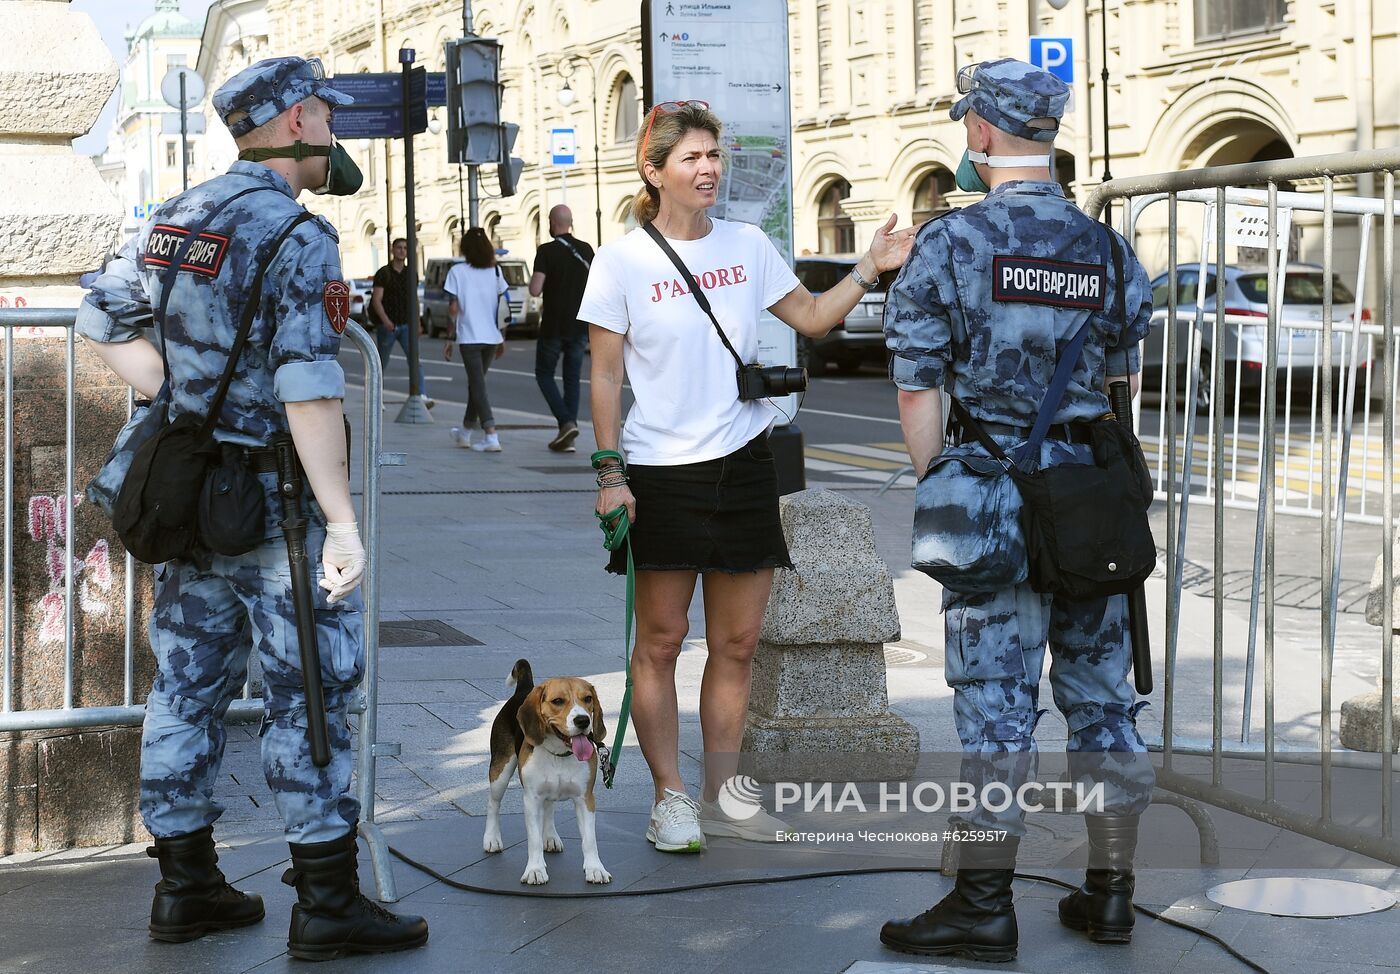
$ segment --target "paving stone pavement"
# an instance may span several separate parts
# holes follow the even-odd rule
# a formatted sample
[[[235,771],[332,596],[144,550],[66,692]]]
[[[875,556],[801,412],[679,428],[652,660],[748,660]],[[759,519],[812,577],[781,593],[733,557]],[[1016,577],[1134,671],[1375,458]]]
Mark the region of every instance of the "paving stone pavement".
[[[509,848],[494,857],[482,853],[489,729],[515,658],[529,657],[538,675],[577,674],[594,681],[611,717],[623,693],[623,583],[602,571],[605,557],[594,518],[586,430],[577,455],[552,455],[545,416],[501,411],[503,454],[462,451],[447,438],[458,407],[443,401],[434,426],[397,426],[397,402],[384,408],[385,450],[407,453],[407,466],[383,468],[381,602],[385,621],[436,620],[480,641],[470,646],[395,646],[382,649],[379,738],[402,744],[401,755],[378,762],[375,814],[393,846],[457,881],[516,894],[524,856],[518,787],[506,792],[503,827]],[[952,883],[936,873],[849,876],[648,896],[549,900],[459,891],[395,861],[398,909],[425,914],[433,927],[429,946],[409,954],[337,961],[322,970],[393,972],[531,971],[560,966],[617,971],[899,973],[986,970],[1014,972],[1235,972],[1247,968],[1198,935],[1141,916],[1131,947],[1095,947],[1058,925],[1054,907],[1062,889],[1029,880],[1016,883],[1021,955],[1009,966],[907,958],[882,949],[876,934],[884,919],[918,913],[940,898]],[[227,875],[267,899],[268,920],[254,928],[177,946],[150,943],[144,929],[156,867],[137,845],[0,859],[0,972],[267,972],[304,969],[285,955],[284,927],[294,893],[279,881],[287,860],[278,817],[262,778],[255,727],[237,726],[230,731],[220,796],[228,809],[216,829]],[[1397,971],[1400,939],[1394,912],[1347,919],[1305,920],[1268,917],[1218,907],[1204,895],[1216,883],[1268,874],[1347,878],[1400,893],[1400,877],[1393,868],[1212,809],[1221,842],[1221,866],[1197,866],[1198,833],[1179,809],[1157,804],[1146,814],[1138,903],[1217,934],[1276,974]],[[775,847],[719,840],[701,857],[667,857],[643,842],[651,781],[630,735],[614,789],[599,792],[598,841],[615,893],[737,878],[773,878],[807,870],[899,865],[937,866],[939,845]],[[911,493],[852,491],[873,509],[878,549],[894,571],[904,638],[890,649],[890,706],[920,729],[924,753],[956,750],[948,690],[942,679],[942,629],[935,585],[907,568]],[[1020,869],[1076,883],[1083,865],[1083,828],[1077,815],[1033,815]],[[683,776],[696,789],[702,750],[696,705],[706,654],[699,600],[677,669]],[[1178,686],[1209,686],[1211,602],[1189,591],[1184,597]],[[550,892],[586,892],[573,816],[558,816],[567,849],[550,860]],[[1282,732],[1315,716],[1316,687],[1304,680],[1280,693],[1275,715]],[[1205,694],[1179,693],[1174,716],[1180,733],[1209,733],[1211,714]],[[1064,726],[1053,709],[1039,727],[1044,752],[1063,746]],[[1314,666],[1306,638],[1294,632],[1281,637],[1279,651]],[[1240,607],[1232,606],[1226,617],[1232,665],[1239,660]],[[1333,700],[1367,689],[1365,679],[1339,672]],[[1142,723],[1149,734],[1160,728],[1160,686]],[[1162,610],[1164,588],[1158,579],[1148,591],[1156,613]],[[375,885],[366,855],[362,857],[362,883]],[[1305,778],[1282,780],[1306,798]]]

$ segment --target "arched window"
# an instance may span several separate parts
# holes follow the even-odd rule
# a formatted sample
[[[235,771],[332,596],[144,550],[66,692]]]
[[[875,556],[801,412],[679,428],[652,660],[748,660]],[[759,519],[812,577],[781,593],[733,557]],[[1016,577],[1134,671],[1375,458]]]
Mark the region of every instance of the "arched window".
[[[955,189],[955,177],[950,171],[940,166],[929,170],[916,186],[913,198],[913,225],[918,226],[951,208],[945,197]]]
[[[629,232],[637,227],[637,222],[633,212],[634,196],[628,196],[621,203],[619,209],[619,220],[622,224],[625,232]]]
[[[538,248],[541,242],[540,209],[536,206],[530,212],[527,218],[526,230],[532,240],[535,247]]]
[[[1055,178],[1060,184],[1067,199],[1074,200],[1073,186],[1077,177],[1077,170],[1075,157],[1070,153],[1062,151],[1055,151]]]
[[[829,183],[818,198],[818,225],[819,253],[826,254],[851,253],[855,250],[854,221],[841,209],[841,201],[850,196],[851,186],[846,180],[838,178]]]
[[[630,75],[623,74],[614,87],[614,95],[616,106],[615,112],[614,143],[624,143],[630,141],[637,135],[640,121],[640,110],[637,86]]]
[[[484,228],[489,240],[496,249],[500,249],[502,245],[500,234],[501,216],[497,214],[493,214],[485,219]]]

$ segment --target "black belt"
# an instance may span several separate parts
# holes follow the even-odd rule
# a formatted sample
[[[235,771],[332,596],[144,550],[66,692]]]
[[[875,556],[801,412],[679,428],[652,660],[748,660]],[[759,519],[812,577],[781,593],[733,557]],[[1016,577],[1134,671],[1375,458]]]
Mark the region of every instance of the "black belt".
[[[268,473],[274,473],[278,471],[276,450],[270,448],[246,449],[245,454],[249,470],[255,474]]]
[[[1091,437],[1088,424],[1080,423],[1053,424],[1046,433],[1046,439],[1069,443],[1091,444]],[[1029,439],[1031,428],[980,420],[981,427],[991,436],[1008,436],[1023,440]],[[960,445],[977,442],[977,437],[954,420],[950,425],[949,434],[955,444]]]

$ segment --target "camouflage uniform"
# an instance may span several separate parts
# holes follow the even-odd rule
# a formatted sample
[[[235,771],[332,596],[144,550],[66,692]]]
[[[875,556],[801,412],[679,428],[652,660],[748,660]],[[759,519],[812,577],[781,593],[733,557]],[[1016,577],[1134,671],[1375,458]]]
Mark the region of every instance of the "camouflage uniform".
[[[1124,261],[1126,317],[1120,308],[1103,227],[1083,214],[1054,182],[1020,181],[1000,184],[981,202],[930,221],[919,231],[914,250],[888,295],[884,319],[892,379],[903,391],[948,388],[978,420],[1019,427],[1028,433],[1054,371],[1058,355],[1090,314],[1096,320],[1055,418],[1056,423],[1096,419],[1110,411],[1104,388],[1107,355],[1114,375],[1139,372],[1138,342],[1147,334],[1152,305],[1146,274],[1123,238],[1112,233]],[[955,722],[966,753],[964,775],[975,783],[997,778],[1013,783],[1035,773],[1035,728],[1040,716],[1038,687],[1048,640],[1054,701],[1066,719],[1072,769],[1106,785],[1106,813],[1139,813],[1150,797],[1153,778],[1134,719],[1139,707],[1127,678],[1131,659],[1124,596],[1077,603],[1037,593],[1025,584],[969,596],[944,591],[946,679],[955,692]],[[1019,126],[1019,118],[1059,117],[1065,98],[1055,90],[1025,93],[1027,81],[1050,77],[1012,60],[979,67],[980,78],[1011,82],[1003,92],[985,87],[964,100],[990,123],[1025,138],[1042,138],[1048,133]],[[997,275],[1009,267],[1055,267],[1045,260],[1088,265],[1107,282],[1100,311],[1070,306],[1078,295],[997,286]],[[1088,446],[1047,439],[1042,448],[1043,464],[1091,463]],[[1016,804],[1002,813],[981,810],[967,817],[969,825],[1025,831]],[[1007,453],[1023,444],[1026,436],[995,435]],[[959,449],[987,455],[976,442]],[[1019,113],[1005,106],[1019,97]]]
[[[225,743],[223,717],[245,682],[248,653],[256,645],[263,666],[265,717],[260,731],[265,774],[293,843],[317,843],[345,836],[358,818],[358,805],[349,792],[352,764],[347,708],[363,668],[363,627],[360,595],[329,605],[319,584],[326,518],[309,493],[304,497],[332,760],[324,769],[312,765],[306,738],[305,701],[275,474],[263,473],[268,515],[264,544],[243,556],[172,561],[155,567],[155,607],[149,630],[158,670],[147,704],[141,767],[141,810],[148,829],[158,838],[190,834],[213,823],[224,810],[212,797]],[[205,414],[227,360],[247,299],[261,304],[214,434],[221,441],[262,448],[288,427],[283,403],[344,397],[345,379],[337,358],[342,337],[322,304],[327,283],[341,280],[337,233],[320,216],[297,226],[270,264],[261,295],[250,295],[253,276],[273,240],[302,210],[285,178],[264,165],[239,161],[228,171],[164,203],[107,267],[81,306],[76,328],[88,340],[110,343],[130,342],[152,325],[172,244],[223,201],[250,187],[259,188],[219,212],[176,275],[164,325],[164,349],[171,378],[171,414]],[[247,110],[252,123],[231,125],[235,137],[313,94],[335,107],[351,100],[311,77],[302,59],[275,59],[244,72],[213,96],[220,115]]]

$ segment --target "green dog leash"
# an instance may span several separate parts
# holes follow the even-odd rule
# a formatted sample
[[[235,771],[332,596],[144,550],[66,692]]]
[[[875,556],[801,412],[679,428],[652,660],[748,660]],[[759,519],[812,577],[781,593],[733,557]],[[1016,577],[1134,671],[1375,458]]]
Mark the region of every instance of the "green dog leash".
[[[635,612],[635,570],[630,538],[630,521],[625,505],[603,514],[595,513],[604,535],[604,546],[610,553],[626,545],[627,559],[625,602],[625,687],[612,746],[602,748],[602,778],[606,788],[612,787],[628,723],[633,685],[631,666],[632,629]],[[604,460],[613,459],[624,464],[622,456],[616,451],[602,450],[592,454],[591,462],[596,471]]]

